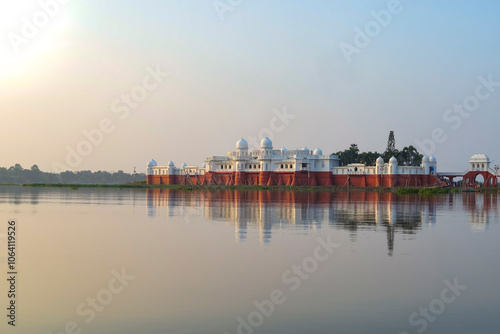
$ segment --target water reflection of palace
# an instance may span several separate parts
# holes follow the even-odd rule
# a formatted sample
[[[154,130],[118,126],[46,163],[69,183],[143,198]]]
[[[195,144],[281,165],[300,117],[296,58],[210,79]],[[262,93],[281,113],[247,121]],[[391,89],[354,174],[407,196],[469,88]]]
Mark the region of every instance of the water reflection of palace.
[[[497,194],[486,194],[482,195],[478,194],[468,193],[462,197],[463,206],[469,215],[470,223],[472,229],[481,231],[487,229],[490,223],[496,222],[500,222],[500,206],[499,202],[500,196]]]
[[[252,191],[231,190],[205,191],[187,191],[168,189],[147,189],[148,215],[183,216],[187,217],[200,216],[210,220],[229,222],[234,225],[236,240],[245,240],[250,229],[258,230],[261,242],[269,242],[273,231],[284,229],[310,230],[325,227],[343,229],[350,232],[351,239],[355,241],[358,231],[365,230],[386,231],[389,254],[394,249],[394,233],[409,235],[415,234],[425,226],[433,226],[436,222],[436,207],[465,206],[465,210],[469,213],[471,227],[475,229],[484,229],[490,220],[498,219],[498,196],[485,194],[458,194],[446,196],[431,196],[427,197],[399,196],[393,193],[361,192],[348,193],[296,191],[266,191],[262,190]]]

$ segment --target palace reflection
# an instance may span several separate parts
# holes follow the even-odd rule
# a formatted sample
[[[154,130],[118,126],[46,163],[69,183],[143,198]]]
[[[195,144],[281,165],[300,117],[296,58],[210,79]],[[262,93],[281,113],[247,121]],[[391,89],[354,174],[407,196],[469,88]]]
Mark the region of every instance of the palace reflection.
[[[264,243],[271,242],[272,232],[282,229],[310,230],[325,227],[350,231],[351,240],[355,241],[358,231],[384,231],[387,235],[387,245],[390,256],[394,250],[394,234],[401,233],[410,237],[426,226],[431,227],[436,224],[436,208],[443,207],[463,206],[469,214],[471,229],[485,229],[490,221],[498,221],[498,194],[458,194],[422,197],[414,196],[400,196],[393,193],[364,192],[338,193],[334,192],[284,191],[253,191],[231,190],[203,191],[188,191],[168,189],[147,189],[148,216],[160,215],[193,217],[200,216],[210,220],[227,222],[235,226],[235,238],[239,241],[245,240],[250,229],[258,229],[260,241]]]

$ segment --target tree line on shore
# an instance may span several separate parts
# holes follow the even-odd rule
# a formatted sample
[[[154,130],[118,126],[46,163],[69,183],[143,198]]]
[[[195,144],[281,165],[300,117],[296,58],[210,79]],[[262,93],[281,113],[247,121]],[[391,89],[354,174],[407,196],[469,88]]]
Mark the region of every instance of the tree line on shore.
[[[89,170],[73,172],[74,171],[67,171],[59,173],[42,172],[36,164],[29,169],[24,169],[20,164],[16,164],[8,168],[0,167],[0,184],[18,184],[41,183],[48,183],[103,184],[117,184],[130,183],[134,181],[134,174],[125,173],[121,170],[115,172],[99,171],[93,172]],[[142,173],[135,173],[135,181],[146,181],[146,174]]]
[[[394,156],[398,160],[398,165],[419,166],[423,157],[414,146],[411,145],[400,150],[395,148],[395,141],[394,132],[390,131],[386,150],[382,153],[376,152],[360,152],[357,144],[353,144],[346,150],[333,153],[339,157],[340,161],[340,165],[344,166],[353,163],[360,163],[372,166],[376,164],[376,159],[381,156],[385,162],[388,162],[390,158]]]

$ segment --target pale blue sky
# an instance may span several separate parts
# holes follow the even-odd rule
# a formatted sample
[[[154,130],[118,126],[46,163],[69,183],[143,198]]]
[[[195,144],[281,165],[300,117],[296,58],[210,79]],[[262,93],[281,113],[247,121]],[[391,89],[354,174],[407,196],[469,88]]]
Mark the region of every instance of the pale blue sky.
[[[276,117],[272,110],[285,108],[296,117],[281,131],[273,133],[275,147],[321,147],[325,153],[335,152],[357,142],[361,150],[384,150],[389,130],[394,130],[398,149],[429,137],[435,128],[442,128],[447,138],[433,150],[441,170],[464,170],[472,153],[485,153],[500,164],[500,153],[497,148],[500,93],[500,86],[456,129],[442,119],[447,109],[474,94],[480,76],[500,82],[499,54],[500,3],[496,1],[400,1],[401,9],[348,64],[341,51],[340,43],[354,44],[355,27],[361,28],[374,19],[371,14],[387,8],[390,1],[283,1],[244,0],[220,19],[211,1],[125,1],[87,2],[74,0],[61,7],[44,27],[15,53],[8,33],[21,35],[24,17],[30,19],[42,9],[37,1],[21,1],[17,4],[0,4],[1,49],[0,64],[0,102],[3,121],[0,125],[2,167],[19,162],[26,168],[37,162],[43,170],[52,170],[53,161],[65,164],[68,147],[75,149],[85,138],[81,131],[96,128],[103,118],[110,118],[115,128],[71,169],[132,170],[133,166],[143,169],[149,159],[154,158],[162,165],[172,160],[179,166],[182,162],[200,164],[208,155],[225,155],[240,137],[257,136]],[[168,71],[170,75],[122,120],[110,109],[113,102],[142,83],[148,66]]]

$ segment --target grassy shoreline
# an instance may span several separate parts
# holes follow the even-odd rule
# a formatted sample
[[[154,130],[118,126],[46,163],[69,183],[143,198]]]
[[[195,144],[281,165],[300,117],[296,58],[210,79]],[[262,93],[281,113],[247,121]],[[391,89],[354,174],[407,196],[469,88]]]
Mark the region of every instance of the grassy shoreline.
[[[190,191],[197,190],[264,190],[296,191],[318,191],[341,192],[392,192],[401,195],[429,195],[440,194],[461,193],[461,188],[445,188],[423,187],[394,187],[390,188],[368,187],[356,187],[352,186],[348,187],[330,186],[255,186],[248,185],[236,186],[197,186],[175,185],[155,185],[142,183],[138,184],[129,183],[125,184],[61,184],[33,183],[31,184],[22,184],[23,187],[48,187],[71,188],[75,190],[79,188],[107,188],[130,189],[167,189],[186,190]],[[492,192],[499,192],[498,188],[486,188],[481,191]]]

